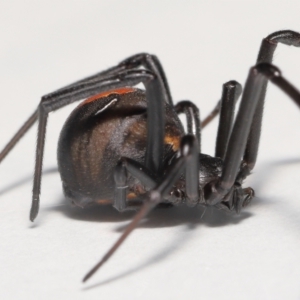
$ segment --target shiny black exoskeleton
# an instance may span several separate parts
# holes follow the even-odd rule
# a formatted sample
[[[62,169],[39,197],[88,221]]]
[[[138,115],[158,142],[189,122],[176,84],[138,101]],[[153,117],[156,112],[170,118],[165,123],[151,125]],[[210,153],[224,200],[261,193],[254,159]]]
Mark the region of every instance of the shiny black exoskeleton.
[[[33,222],[38,214],[44,145],[48,117],[49,113],[75,101],[86,99],[72,113],[64,125],[60,136],[58,148],[58,163],[65,196],[76,205],[82,207],[93,204],[111,204],[120,211],[135,209],[140,210],[116,243],[96,266],[85,276],[84,281],[88,279],[114,252],[147,213],[156,206],[165,203],[176,205],[182,203],[192,206],[200,204],[213,206],[238,212],[251,201],[254,191],[250,188],[243,188],[242,183],[254,167],[257,157],[264,102],[268,79],[288,94],[295,103],[300,107],[300,93],[283,77],[278,69],[271,64],[274,52],[278,43],[300,47],[300,34],[288,30],[276,32],[263,39],[256,64],[250,70],[238,112],[234,121],[234,109],[236,101],[242,92],[241,85],[235,81],[230,81],[224,84],[221,100],[210,116],[200,123],[198,108],[191,101],[182,101],[174,106],[164,71],[156,56],[142,53],[130,57],[114,67],[69,85],[43,97],[37,109],[16,134],[0,154],[0,162],[33,124],[38,120],[38,133],[32,203],[30,218]],[[201,129],[220,112],[215,158],[201,153]],[[187,132],[185,132],[178,116],[181,112],[187,116]],[[132,87],[141,83],[145,86],[145,91]]]

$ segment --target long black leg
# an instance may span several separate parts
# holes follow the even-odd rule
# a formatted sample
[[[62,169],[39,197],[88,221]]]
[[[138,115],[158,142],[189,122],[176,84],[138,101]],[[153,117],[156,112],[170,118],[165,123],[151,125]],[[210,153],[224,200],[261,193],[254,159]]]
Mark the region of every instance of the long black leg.
[[[100,72],[71,84],[62,88],[58,90],[53,93],[44,96],[44,98],[58,98],[60,94],[64,96],[67,101],[67,93],[73,89],[77,90],[79,86],[85,87],[90,86],[94,83],[104,81],[105,79],[114,75],[117,75],[125,71],[142,66],[142,67],[147,68],[158,77],[159,83],[162,87],[161,89],[164,96],[165,102],[172,105],[172,100],[170,92],[164,71],[157,57],[146,53],[140,53],[142,54],[137,54],[126,59],[117,65],[106,70]],[[4,159],[22,137],[31,127],[38,119],[38,110],[36,110],[18,131],[8,143],[5,147],[0,154],[0,162]],[[74,97],[74,101],[76,101],[84,98],[84,94],[83,96],[75,99]],[[72,97],[76,95],[71,93]]]
[[[145,163],[146,167],[156,174],[160,174],[162,170],[163,164],[163,155],[165,124],[165,105],[158,78],[155,78],[149,82],[145,85],[146,89],[147,107],[147,143],[145,157]]]
[[[36,121],[38,117],[38,111],[36,110],[29,118],[24,124],[13,137],[4,148],[1,152],[0,155],[0,162],[1,162],[23,136],[32,126]]]
[[[33,221],[36,217],[38,213],[39,209],[39,199],[41,184],[42,164],[43,156],[45,141],[46,128],[48,117],[48,113],[44,110],[43,109],[41,105],[40,105],[38,109],[38,133],[36,149],[36,158],[35,165],[33,182],[32,199],[32,203],[30,211],[30,220]]]
[[[185,185],[186,183],[186,195],[187,197],[186,202],[188,206],[194,206],[199,203],[199,147],[197,139],[191,135],[185,135],[182,140],[182,144],[186,146],[183,146],[181,151],[185,151],[187,153],[182,153],[183,156],[191,155],[189,161],[187,161],[186,166]]]
[[[147,168],[159,174],[162,170],[162,157],[163,149],[164,127],[158,125],[164,122],[165,115],[161,106],[165,103],[173,106],[173,104],[169,88],[166,77],[161,64],[156,56],[145,53],[141,53],[128,58],[123,61],[118,65],[122,66],[126,66],[127,68],[138,67],[142,66],[148,70],[155,74],[155,78],[149,83],[147,99],[153,99],[148,101],[147,116],[147,143],[145,163]],[[160,95],[159,99],[156,95]]]
[[[251,126],[253,122],[254,115],[258,101],[261,99],[261,95],[264,91],[265,83],[268,79],[289,95],[300,108],[300,92],[281,76],[279,69],[267,63],[262,63],[250,69],[249,75],[245,85],[245,88],[240,106],[230,138],[227,151],[225,156],[223,169],[221,178],[215,182],[207,185],[205,190],[207,203],[211,205],[214,205],[222,201],[223,197],[230,191],[237,177],[241,162],[240,160],[245,150],[247,140]]]
[[[121,66],[118,65],[111,68],[93,75],[85,78],[84,79],[71,84],[60,89],[55,92],[56,96],[61,90],[62,94],[65,89],[71,90],[74,86],[75,89],[78,85],[87,84],[96,81],[98,81],[102,79],[112,75],[117,74],[127,69],[125,65],[121,65]],[[23,136],[32,126],[38,119],[38,110],[36,110],[28,119],[12,138],[0,153],[0,163],[6,156],[14,147]]]
[[[264,103],[267,87],[268,82],[265,80],[258,102],[252,123],[245,152],[243,159],[245,163],[245,174],[249,174],[252,169],[254,168],[257,158],[261,129],[263,113]],[[257,63],[263,63],[261,62],[271,63],[273,59],[273,55],[278,44],[281,43],[287,45],[291,45],[296,47],[300,47],[300,34],[296,32],[289,30],[285,30],[283,31],[279,31],[271,34],[267,37],[263,39],[261,45],[257,59]]]
[[[70,90],[74,87],[78,87],[78,85],[87,84],[96,81],[102,80],[102,79],[115,74],[119,74],[119,73],[129,68],[125,67],[127,66],[122,64],[123,65],[118,65],[93,75],[85,78],[62,88],[56,91],[55,93],[56,95],[61,91],[63,94],[66,89]],[[6,156],[14,147],[23,136],[32,126],[38,119],[38,110],[36,110],[23,125],[12,138],[0,153],[0,163]]]
[[[125,69],[128,73],[135,68],[142,67],[156,75],[154,79],[148,82],[147,95],[147,99],[153,99],[148,102],[147,117],[147,131],[146,166],[158,173],[161,173],[163,148],[164,126],[160,126],[160,124],[164,123],[164,102],[172,106],[173,106],[171,95],[163,69],[157,57],[146,53],[141,53],[132,56],[124,60],[114,67],[79,81],[48,95],[42,98],[54,98],[57,100],[62,94],[64,101],[75,101],[89,96],[84,93],[89,93],[90,89],[101,84],[107,85],[107,89],[109,89],[109,80],[111,79],[105,76],[112,75],[118,76],[123,73],[126,74]],[[74,93],[74,90],[78,91],[79,93]],[[71,100],[67,97],[68,93]],[[156,127],[152,125],[156,123]],[[55,110],[56,108],[51,109]]]
[[[156,188],[149,193],[149,198],[145,202],[139,211],[120,237],[104,256],[100,262],[96,266],[91,269],[83,279],[83,282],[87,281],[114,253],[129,235],[138,225],[141,220],[156,206],[159,204],[170,191],[173,185],[179,178],[190,159],[192,159],[193,155],[193,145],[196,144],[194,137],[190,136],[186,136],[182,138],[180,153],[180,157],[173,163],[163,179],[156,187]]]
[[[296,32],[289,30],[284,30],[282,31],[278,31],[271,34],[262,40],[261,46],[259,52],[256,63],[266,62],[271,63],[273,58],[274,52],[279,42],[286,45],[292,45],[296,47],[300,47],[300,34]],[[215,107],[211,112],[201,123],[201,127],[202,129],[206,126],[219,114],[221,106],[221,101],[219,101]],[[263,103],[257,106],[257,113],[255,113],[255,117],[254,124],[257,124],[256,129],[260,128],[259,129],[259,133],[256,139],[259,140],[260,132],[261,122],[260,122],[263,110]],[[253,129],[251,131],[249,140],[253,139],[253,143],[249,142],[249,144],[259,144],[255,143],[255,139],[257,130]],[[250,150],[250,145],[246,147],[253,153],[257,153],[257,149]],[[252,157],[254,158],[248,161],[254,160],[255,161],[257,157]],[[267,88],[267,84],[264,88],[265,92]],[[249,157],[252,155],[249,153]],[[258,102],[263,102],[262,100]],[[252,168],[255,166],[253,164]],[[262,98],[264,94],[263,92]],[[252,134],[254,137],[252,138]],[[261,112],[261,114],[258,113]]]
[[[189,101],[180,101],[175,107],[176,114],[185,113],[187,120],[187,131],[190,141],[189,149],[191,149],[191,157],[190,162],[187,163],[186,170],[185,178],[186,186],[186,195],[187,197],[186,202],[188,206],[195,206],[199,201],[199,154],[201,151],[201,132],[199,110],[196,105]],[[191,139],[192,135],[195,139]],[[187,143],[187,140],[182,142]]]
[[[139,53],[127,58],[122,61],[117,65],[88,77],[85,78],[68,85],[56,91],[45,96],[45,97],[49,96],[50,98],[53,94],[57,95],[59,91],[64,94],[73,87],[76,88],[80,85],[86,85],[95,82],[103,81],[106,77],[110,77],[114,75],[117,75],[127,70],[136,69],[142,67],[154,73],[157,77],[162,90],[162,93],[166,103],[172,105],[172,99],[169,88],[167,80],[162,66],[160,62],[156,56],[146,53]]]
[[[201,127],[199,111],[198,107],[193,103],[190,101],[179,101],[175,106],[175,110],[177,114],[179,114],[183,113],[186,115],[187,127],[187,133],[191,135],[193,135],[197,138],[199,145],[199,152],[201,152]]]
[[[111,77],[102,78],[98,81],[96,80],[92,82],[81,83],[77,86],[72,86],[71,88],[61,89],[56,93],[52,93],[43,97],[38,109],[38,122],[39,120],[35,171],[34,176],[34,180],[32,204],[30,215],[30,220],[34,220],[38,213],[42,166],[44,148],[44,144],[48,114],[50,112],[60,108],[77,100],[91,96],[106,90],[113,89],[128,85],[132,86],[141,82],[144,83],[146,90],[146,96],[148,104],[147,109],[148,136],[153,136],[147,140],[147,145],[148,161],[146,157],[146,166],[155,173],[162,168],[164,128],[164,103],[162,98],[161,89],[155,75],[149,71],[145,70],[136,70],[127,70]],[[157,126],[150,126],[151,123]],[[148,142],[154,140],[152,144]]]
[[[242,86],[238,82],[234,81],[229,81],[223,85],[223,90],[221,99],[221,103],[219,123],[216,142],[216,147],[215,156],[224,159],[232,127],[234,117],[234,113],[235,105],[238,99],[242,92]]]
[[[261,46],[259,52],[257,60],[257,63],[265,62],[270,63],[272,62],[273,56],[273,55],[278,44],[279,43],[280,43],[291,46],[300,47],[300,34],[297,32],[290,30],[281,30],[283,31],[278,31],[271,34],[262,40]]]

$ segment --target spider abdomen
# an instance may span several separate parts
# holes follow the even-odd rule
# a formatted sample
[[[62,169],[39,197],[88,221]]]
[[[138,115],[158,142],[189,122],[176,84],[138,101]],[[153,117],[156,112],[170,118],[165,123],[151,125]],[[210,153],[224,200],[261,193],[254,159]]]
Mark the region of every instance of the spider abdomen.
[[[126,91],[119,94],[119,90],[114,90],[104,94],[103,99],[109,95],[118,94],[118,101],[112,106],[97,113],[87,107],[93,101],[91,97],[79,105],[71,114],[64,125],[60,135],[58,146],[58,164],[64,190],[65,196],[77,205],[83,207],[90,204],[110,204],[114,197],[114,168],[122,157],[130,158],[142,164],[145,160],[147,129],[147,104],[144,91],[137,89],[123,89]],[[175,111],[166,105],[166,116],[164,158],[166,164],[178,149],[180,140],[184,133],[182,126]],[[141,187],[137,186],[137,181],[130,177],[128,185],[128,196],[135,194]],[[101,97],[94,98],[98,101],[102,101]]]

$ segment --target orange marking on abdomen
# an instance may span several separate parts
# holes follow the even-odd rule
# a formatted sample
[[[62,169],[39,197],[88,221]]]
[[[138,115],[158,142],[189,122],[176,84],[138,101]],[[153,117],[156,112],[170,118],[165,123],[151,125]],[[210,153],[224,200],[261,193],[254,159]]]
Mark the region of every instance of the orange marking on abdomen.
[[[118,95],[134,92],[136,89],[129,87],[122,87],[124,88],[120,88],[106,91],[95,95],[87,99],[83,102],[82,101],[82,105],[89,103],[102,98],[109,96],[111,94],[120,94]]]
[[[180,144],[180,137],[176,136],[174,136],[166,135],[164,139],[164,143],[167,144],[173,145],[172,146],[172,148],[175,152],[178,151]]]

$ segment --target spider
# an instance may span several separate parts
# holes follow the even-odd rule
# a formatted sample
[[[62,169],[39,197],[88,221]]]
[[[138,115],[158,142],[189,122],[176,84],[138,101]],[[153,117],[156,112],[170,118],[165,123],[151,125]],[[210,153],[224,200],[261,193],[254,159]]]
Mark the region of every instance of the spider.
[[[63,126],[58,143],[58,165],[65,196],[73,204],[83,208],[95,204],[111,204],[120,212],[133,209],[139,211],[118,240],[97,265],[84,277],[83,282],[91,277],[111,256],[143,218],[157,205],[177,205],[184,203],[192,207],[198,205],[215,206],[222,209],[239,213],[241,209],[249,204],[254,195],[254,191],[251,187],[243,188],[242,183],[254,167],[257,157],[264,103],[268,80],[278,86],[300,106],[300,93],[281,74],[278,68],[271,64],[274,52],[278,43],[300,47],[300,33],[288,30],[273,33],[263,39],[255,66],[250,69],[243,93],[241,85],[235,81],[230,81],[224,84],[221,99],[211,114],[201,124],[198,109],[191,101],[182,101],[174,105],[163,68],[156,56],[145,53],[134,55],[124,60],[116,66],[74,83],[42,97],[37,109],[19,130],[0,154],[0,162],[4,158],[34,123],[38,120],[38,131],[32,201],[30,220],[34,221],[38,213],[39,207],[43,154],[48,114],[73,102],[85,99],[70,115]],[[220,113],[216,144],[215,158],[201,153],[201,129]],[[187,133],[177,115],[185,113],[187,122]],[[242,93],[242,98],[235,120],[234,115],[235,104]],[[141,83],[145,86],[144,90],[133,87]]]

